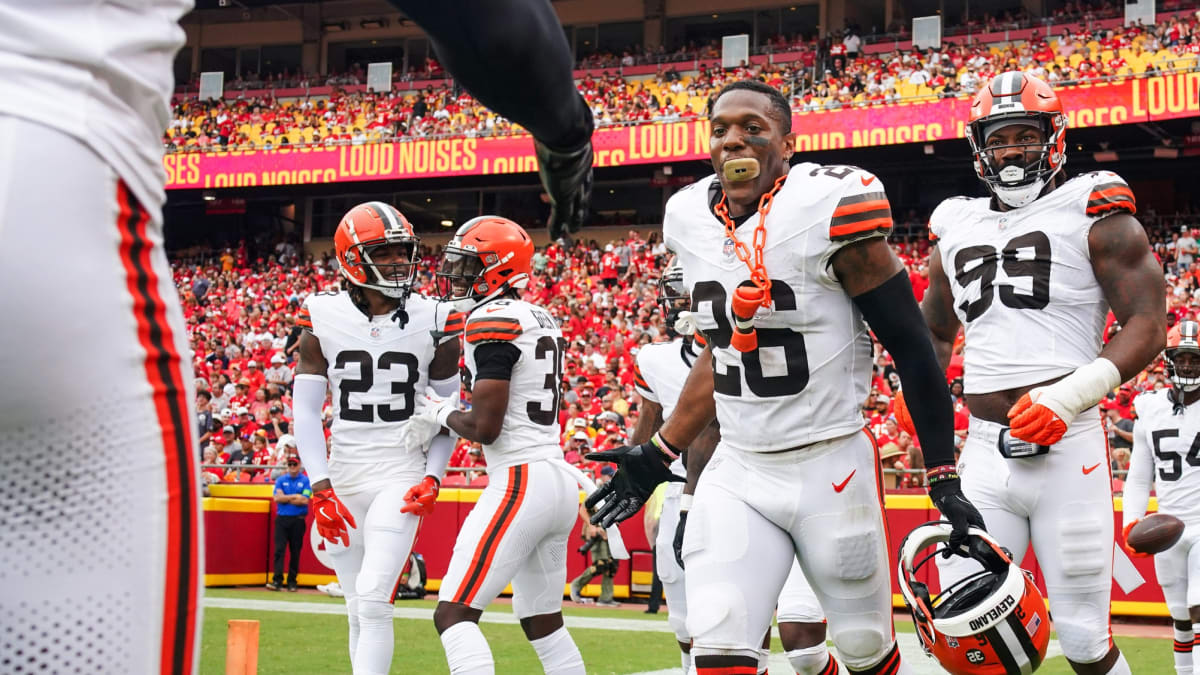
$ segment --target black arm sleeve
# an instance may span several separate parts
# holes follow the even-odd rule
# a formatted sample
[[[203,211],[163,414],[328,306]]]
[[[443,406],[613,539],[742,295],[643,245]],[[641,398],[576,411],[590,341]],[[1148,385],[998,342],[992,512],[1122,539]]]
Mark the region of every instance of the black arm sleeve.
[[[908,408],[919,437],[927,469],[954,464],[953,421],[952,399],[943,373],[939,367],[932,344],[929,330],[913,294],[906,269],[901,271],[876,288],[852,298],[882,345],[894,359]]]
[[[502,380],[510,380],[513,368],[521,356],[520,351],[515,345],[503,342],[485,342],[474,349],[475,371],[475,380],[485,379]]]

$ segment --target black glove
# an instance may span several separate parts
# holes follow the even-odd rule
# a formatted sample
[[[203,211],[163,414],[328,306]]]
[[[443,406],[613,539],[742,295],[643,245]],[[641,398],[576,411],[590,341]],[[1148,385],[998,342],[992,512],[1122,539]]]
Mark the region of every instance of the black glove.
[[[585,454],[588,460],[617,463],[617,471],[610,481],[601,487],[586,500],[585,505],[590,511],[603,500],[603,504],[596,510],[591,519],[592,524],[607,528],[636,514],[658,485],[669,480],[682,480],[669,470],[669,459],[652,441],[634,446],[622,446],[615,449]]]
[[[952,530],[947,549],[942,554],[944,558],[949,558],[952,553],[966,556],[967,547],[968,527],[986,528],[983,518],[975,506],[963,495],[959,477],[942,479],[932,483],[929,489],[929,495],[934,505],[946,520],[950,522]]]
[[[682,555],[683,543],[688,512],[687,510],[681,510],[674,534],[673,543],[673,548],[675,559],[681,570],[685,568]]]

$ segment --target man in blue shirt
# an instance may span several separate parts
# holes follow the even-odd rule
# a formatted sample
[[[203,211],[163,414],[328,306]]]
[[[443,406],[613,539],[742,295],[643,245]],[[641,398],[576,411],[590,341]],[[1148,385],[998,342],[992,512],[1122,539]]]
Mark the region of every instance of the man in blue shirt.
[[[267,589],[278,591],[283,584],[283,565],[285,548],[290,549],[287,590],[294,593],[297,589],[297,579],[300,555],[305,533],[305,524],[309,500],[312,494],[309,478],[302,473],[299,458],[294,455],[288,455],[286,462],[287,472],[275,481],[274,500],[277,504],[277,515],[275,528],[274,575],[272,581],[266,584]]]

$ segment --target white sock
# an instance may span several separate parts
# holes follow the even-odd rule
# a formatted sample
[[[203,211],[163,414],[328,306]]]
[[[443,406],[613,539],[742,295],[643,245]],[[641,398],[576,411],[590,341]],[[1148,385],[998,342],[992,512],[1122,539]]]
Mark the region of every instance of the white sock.
[[[1125,658],[1123,653],[1121,653],[1111,669],[1107,673],[1106,675],[1132,675],[1132,672],[1128,663]]]
[[[792,667],[798,675],[819,675],[823,673],[832,658],[825,644],[821,644],[799,649],[787,651],[786,655]],[[838,672],[836,664],[830,673]]]
[[[546,675],[584,675],[586,672],[581,654],[564,625],[546,637],[530,641],[541,663]]]
[[[495,675],[494,662],[487,642],[476,623],[469,621],[462,621],[445,630],[440,637],[447,657],[447,661],[452,675]]]
[[[1194,638],[1194,632],[1191,630],[1183,630],[1174,626],[1174,664],[1177,675],[1191,675],[1193,671],[1193,657],[1192,653]]]
[[[692,659],[690,653],[681,651],[681,660],[682,672],[686,675],[690,673],[692,668]]]
[[[770,649],[758,649],[758,658],[757,671],[758,675],[766,675],[768,671],[768,663],[770,655]]]

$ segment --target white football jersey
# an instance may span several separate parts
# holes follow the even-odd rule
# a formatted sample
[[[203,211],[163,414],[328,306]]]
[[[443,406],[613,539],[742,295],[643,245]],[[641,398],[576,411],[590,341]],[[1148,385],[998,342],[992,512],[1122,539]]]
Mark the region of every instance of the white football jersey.
[[[420,453],[408,453],[400,444],[400,432],[414,411],[415,397],[423,394],[428,384],[428,374],[436,349],[432,333],[449,315],[448,307],[420,295],[411,295],[405,304],[409,320],[403,328],[388,314],[369,318],[353,304],[347,292],[319,293],[307,297],[298,318],[298,324],[310,330],[320,343],[321,350],[328,364],[327,376],[332,393],[331,463],[360,464],[407,462],[423,468],[426,457]]]
[[[772,452],[846,435],[863,428],[861,405],[867,394],[872,367],[871,341],[860,313],[831,271],[831,258],[842,246],[861,239],[887,236],[891,227],[890,208],[882,185],[874,175],[856,167],[803,163],[792,167],[766,219],[765,268],[772,281],[772,307],[755,315],[758,349],[744,354],[730,347],[732,320],[729,301],[735,288],[749,279],[749,269],[735,254],[733,241],[727,237],[722,221],[712,212],[710,190],[717,180],[714,174],[676,193],[668,202],[664,220],[664,238],[668,247],[677,253],[699,329],[703,331],[712,349],[716,406],[723,442],[743,451]],[[751,247],[759,216],[756,212],[736,229],[737,239]]]
[[[1200,526],[1200,404],[1194,403],[1177,415],[1167,389],[1140,395],[1134,400],[1138,416],[1133,431],[1134,440],[1129,471],[1126,481],[1126,499],[1130,500],[1130,493],[1147,494],[1150,484],[1154,485],[1158,498],[1158,511],[1178,517],[1191,527]],[[1145,504],[1127,504],[1124,509],[1145,509]]]
[[[965,330],[964,389],[969,394],[982,394],[1035,384],[1069,373],[1095,359],[1099,355],[1108,306],[1093,272],[1088,244],[1089,229],[1096,220],[1115,212],[1135,213],[1134,196],[1122,179],[1112,172],[1102,171],[1079,175],[1025,207],[1004,212],[991,210],[989,198],[951,198],[939,204],[928,223],[953,293],[954,309]]]
[[[489,342],[501,342],[514,345],[520,350],[520,356],[511,373],[508,404],[500,434],[494,443],[483,447],[489,473],[515,465],[545,459],[562,458],[563,452],[559,442],[560,387],[563,376],[563,354],[566,343],[556,322],[547,311],[530,303],[519,300],[502,299],[488,302],[474,309],[467,318],[465,331],[466,341],[465,363],[470,373],[472,384],[476,381],[477,367],[475,352],[478,347]]]
[[[636,391],[645,399],[661,405],[663,420],[668,419],[675,408],[694,361],[702,350],[693,340],[686,341],[681,337],[668,342],[653,343],[642,347],[636,357],[634,370]],[[686,477],[686,469],[679,457],[671,463],[671,471],[680,477]]]
[[[184,45],[185,35],[178,20],[193,8],[192,0],[0,0],[0,112],[50,126],[83,142],[111,165],[151,214],[159,212],[165,199],[162,135],[170,120],[170,97],[174,86],[173,65],[176,52]]]

